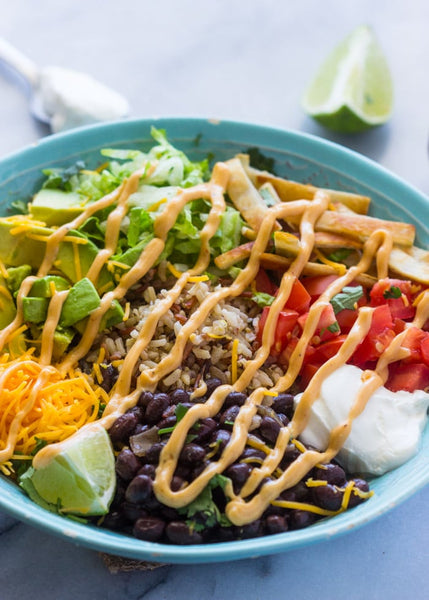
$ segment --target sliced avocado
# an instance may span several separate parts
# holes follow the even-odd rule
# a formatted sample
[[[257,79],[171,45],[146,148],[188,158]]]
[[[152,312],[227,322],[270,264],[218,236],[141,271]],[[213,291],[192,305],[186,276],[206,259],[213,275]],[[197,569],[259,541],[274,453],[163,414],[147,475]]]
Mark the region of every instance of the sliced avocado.
[[[2,329],[11,323],[15,317],[16,313],[16,306],[14,301],[7,286],[7,283],[4,277],[0,275],[0,329]]]
[[[24,265],[28,265],[34,268],[38,268],[42,262],[46,248],[46,243],[38,240],[27,237],[27,233],[34,234],[49,235],[53,230],[41,227],[31,226],[28,230],[13,234],[10,232],[19,228],[19,222],[7,221],[4,219],[0,219],[0,258],[5,265],[14,267],[18,267]]]
[[[82,196],[74,192],[66,192],[61,190],[49,189],[43,189],[34,196],[33,200],[29,205],[29,211],[32,218],[44,222],[48,226],[59,226],[71,221],[82,213],[84,209],[85,200]]]
[[[0,260],[9,267],[19,267],[25,264],[37,270],[42,263],[46,248],[46,243],[29,237],[26,233],[47,236],[54,232],[51,228],[32,226],[28,218],[29,228],[21,233],[10,233],[21,225],[17,222],[9,221],[0,218]],[[69,237],[77,237],[85,239],[86,243],[73,245],[71,241],[64,241],[60,243],[55,265],[71,282],[75,282],[86,275],[100,249],[81,233],[73,230],[68,233]],[[114,288],[113,278],[105,265],[101,271],[97,283],[97,287],[104,290],[109,285]]]
[[[24,265],[26,264],[16,267],[11,267],[7,269],[8,277],[6,281],[7,286],[12,294],[16,294],[18,291],[24,279],[32,273],[32,269],[30,265]]]
[[[23,313],[24,321],[37,324],[45,322],[47,314],[49,304],[49,300],[47,298],[31,297],[30,296],[22,298]]]
[[[74,284],[69,293],[63,305],[59,324],[63,327],[68,327],[88,316],[94,310],[100,306],[100,298],[95,287],[88,278],[84,278]]]
[[[65,328],[59,327],[55,330],[54,335],[53,359],[57,361],[63,356],[71,342],[72,342],[75,334],[74,330],[70,328]]]
[[[54,285],[57,291],[63,291],[68,289],[71,287],[69,282],[65,278],[58,276],[49,275],[36,280],[32,286],[30,291],[29,296],[44,298],[48,298],[52,297],[52,291],[51,286]]]
[[[100,331],[107,329],[123,321],[124,315],[124,310],[120,304],[117,300],[113,300],[111,306],[105,314],[102,319],[100,325]]]

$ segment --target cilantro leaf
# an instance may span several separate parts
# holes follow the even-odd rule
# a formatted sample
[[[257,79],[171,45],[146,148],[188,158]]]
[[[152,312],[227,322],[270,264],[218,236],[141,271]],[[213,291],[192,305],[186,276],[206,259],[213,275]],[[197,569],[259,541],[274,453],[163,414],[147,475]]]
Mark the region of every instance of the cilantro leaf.
[[[338,323],[338,321],[336,321],[330,325],[325,329],[331,333],[336,333],[340,331],[340,327]]]
[[[363,290],[362,286],[345,286],[342,291],[334,296],[330,301],[334,309],[334,313],[337,314],[345,309],[349,309],[354,310],[356,304],[363,296]]]
[[[211,528],[217,525],[224,527],[230,526],[231,524],[226,515],[222,513],[216,504],[213,499],[212,490],[217,487],[221,487],[224,490],[226,483],[230,480],[226,477],[218,474],[211,479],[209,483],[194,501],[184,507],[178,509],[178,512],[187,516],[187,525],[197,531],[202,531],[207,528]]]
[[[247,153],[249,156],[251,165],[256,168],[263,171],[268,171],[273,174],[275,174],[274,168],[275,162],[273,158],[265,156],[257,147],[252,147],[247,149]]]
[[[328,259],[334,262],[340,262],[340,263],[344,261],[348,258],[352,251],[352,250],[344,248],[341,248],[337,250],[328,255]]]
[[[402,292],[400,288],[396,286],[391,286],[390,288],[385,290],[382,296],[386,299],[396,299],[401,297],[402,296]]]

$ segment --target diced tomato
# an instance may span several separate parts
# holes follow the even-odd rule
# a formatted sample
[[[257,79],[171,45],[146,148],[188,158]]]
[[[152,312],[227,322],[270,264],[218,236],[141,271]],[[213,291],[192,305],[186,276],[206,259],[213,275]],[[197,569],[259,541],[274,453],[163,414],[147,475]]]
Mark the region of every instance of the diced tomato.
[[[370,329],[367,335],[358,346],[353,355],[350,362],[358,366],[364,366],[369,362],[376,360],[388,346],[395,336],[392,317],[388,304],[384,304],[375,308],[372,317]]]
[[[328,304],[323,310],[320,317],[317,327],[314,334],[320,337],[320,341],[326,341],[341,334],[332,304]],[[303,329],[308,317],[309,313],[299,316],[298,323]]]
[[[296,324],[299,316],[298,312],[285,309],[279,313],[275,331],[274,340],[270,353],[275,356],[279,355],[286,346],[288,342],[290,332],[292,331]],[[261,345],[263,332],[269,312],[270,307],[265,307],[260,318],[257,334],[257,340]]]
[[[410,281],[389,278],[385,278],[376,283],[371,290],[370,295],[371,301],[370,306],[379,306],[385,304],[389,306],[393,318],[408,319],[412,319],[415,314],[415,308],[412,303],[413,297],[411,285]],[[392,289],[398,288],[403,296],[397,298],[388,297]]]
[[[322,364],[331,358],[336,355],[342,346],[347,336],[345,335],[338,335],[338,336],[327,341],[322,343],[315,348],[315,353],[313,357],[313,360],[318,363]]]
[[[350,309],[344,309],[337,313],[336,318],[339,325],[342,333],[347,333],[350,331],[356,320],[358,315],[358,311]]]
[[[325,275],[323,276],[319,276],[307,277],[303,278],[302,282],[305,288],[312,298],[312,300],[317,299],[327,288],[330,284],[339,277],[335,275]]]
[[[389,389],[394,392],[402,390],[410,392],[414,392],[416,390],[423,390],[429,387],[429,366],[422,363],[400,363],[392,364],[389,369],[389,378],[385,385]]]
[[[429,333],[428,336],[423,339],[421,343],[421,353],[423,362],[428,366],[429,366]]]
[[[260,268],[256,276],[255,281],[255,285],[257,292],[266,293],[275,296],[277,292],[278,288],[270,278],[267,273],[264,269]]]
[[[301,314],[307,312],[309,309],[311,299],[310,295],[300,281],[296,279],[293,284],[290,295],[284,307],[296,311]]]
[[[300,382],[300,387],[303,392],[308,385],[308,384],[319,368],[320,365],[315,364],[311,363],[307,363],[309,364],[304,365],[300,373],[301,377]]]

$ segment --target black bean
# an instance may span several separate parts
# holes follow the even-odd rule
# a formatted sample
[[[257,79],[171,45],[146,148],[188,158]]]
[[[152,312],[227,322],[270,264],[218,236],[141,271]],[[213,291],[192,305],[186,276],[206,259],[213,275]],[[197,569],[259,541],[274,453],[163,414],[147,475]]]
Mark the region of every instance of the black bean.
[[[122,503],[120,508],[121,512],[126,519],[130,522],[134,523],[137,519],[142,517],[149,516],[146,510],[140,506],[136,504],[131,502],[126,501]]]
[[[157,542],[162,538],[165,528],[165,521],[157,517],[150,516],[139,518],[135,523],[133,529],[133,533],[136,538],[152,542]]]
[[[297,510],[292,510],[289,516],[289,523],[291,529],[299,529],[304,528],[312,524],[316,520],[316,516],[313,513],[299,509],[295,509]]]
[[[195,442],[201,442],[207,440],[213,432],[217,429],[217,424],[215,420],[211,418],[207,418],[199,421],[198,423],[198,427],[196,430],[196,435]]]
[[[167,526],[165,532],[167,537],[169,541],[175,544],[182,545],[197,544],[202,543],[203,539],[202,535],[189,527],[185,522],[181,521],[171,521]]]
[[[155,478],[156,470],[156,469],[155,465],[151,464],[145,464],[138,470],[137,475],[146,475],[153,479]]]
[[[185,481],[189,481],[191,474],[191,470],[189,466],[179,464],[176,468],[174,475],[180,477]]]
[[[162,442],[158,442],[154,444],[144,453],[143,460],[147,463],[155,465],[158,463],[160,454],[165,444]]]
[[[232,480],[235,493],[239,493],[243,485],[249,476],[252,469],[250,465],[245,463],[238,463],[232,465],[226,469],[225,474],[228,477]]]
[[[205,455],[205,451],[203,447],[197,444],[193,443],[189,443],[184,446],[180,454],[179,458],[179,462],[186,465],[191,466],[195,466],[204,461]]]
[[[152,492],[152,480],[149,476],[140,474],[133,478],[128,486],[126,490],[125,497],[127,501],[137,504],[142,504],[148,499]]]
[[[170,398],[172,403],[174,404],[183,403],[187,402],[186,403],[190,402],[190,393],[183,389],[179,388],[169,393]]]
[[[240,410],[240,406],[234,405],[225,410],[221,415],[220,420],[220,425],[223,427],[232,429],[233,424]]]
[[[177,420],[176,416],[175,415],[171,415],[159,421],[158,426],[160,430],[165,428],[169,428],[174,426],[176,424]]]
[[[301,454],[301,453],[296,447],[293,443],[289,443],[286,448],[282,459],[280,463],[280,467],[285,470],[289,464],[298,458]]]
[[[106,392],[110,392],[118,377],[118,373],[117,369],[110,364],[106,365],[100,364],[100,370],[102,377],[102,381],[100,387],[102,387]]]
[[[280,426],[278,422],[273,418],[268,416],[264,416],[261,421],[259,429],[264,439],[269,442],[275,444],[277,438],[280,431]]]
[[[258,537],[263,534],[262,521],[258,519],[250,523],[237,528],[238,537],[241,539],[247,539],[255,537]]]
[[[127,523],[125,518],[123,514],[119,511],[113,511],[106,515],[103,521],[103,526],[109,529],[115,530],[119,530],[125,527]]]
[[[148,430],[149,428],[148,426],[143,424],[144,423],[137,423],[137,424],[131,435],[137,435],[142,432]]]
[[[130,481],[134,477],[141,466],[141,462],[139,460],[130,449],[124,447],[118,455],[116,459],[115,468],[117,475],[125,481]]]
[[[264,451],[249,447],[246,447],[241,455],[239,459],[239,461],[243,461],[241,460],[246,459],[256,458],[258,463],[260,463],[258,459],[263,460],[265,459],[267,455]]]
[[[289,424],[290,420],[287,416],[286,414],[282,413],[277,413],[277,415],[280,420],[283,424],[285,426],[287,426]]]
[[[234,405],[241,406],[245,403],[247,399],[247,395],[241,392],[233,391],[226,396],[223,407],[226,408],[230,407]]]
[[[286,499],[283,495],[288,493],[293,492],[297,501],[304,501],[309,499],[310,495],[310,490],[303,481],[301,481],[287,491],[281,493],[281,498]]]
[[[144,414],[144,410],[143,408],[139,406],[136,406],[128,410],[126,414],[132,414],[136,416],[139,424],[143,422]]]
[[[109,431],[110,439],[111,437],[112,442],[126,442],[134,430],[138,422],[138,418],[136,414],[129,412],[127,412],[116,419]]]
[[[328,485],[323,485],[312,488],[312,494],[315,505],[316,504],[322,508],[329,510],[335,511],[340,508],[343,496],[343,492],[339,491],[336,487],[330,484],[326,484]]]
[[[206,467],[206,464],[207,463],[203,462],[192,469],[190,476],[190,480],[192,481],[198,477]]]
[[[286,393],[282,393],[275,397],[271,406],[275,412],[285,414],[290,420],[293,416],[294,402],[294,395]]]
[[[172,416],[176,416],[175,410],[176,412],[176,406],[172,404],[170,404],[164,411],[162,415],[163,420]]]
[[[211,439],[210,446],[214,448],[213,444],[217,446],[218,450],[215,456],[221,454],[223,450],[228,443],[230,439],[231,435],[230,431],[223,429],[219,429],[218,431],[213,433]]]
[[[357,494],[352,491],[349,501],[348,506],[351,508],[365,501],[365,498],[362,498]],[[355,487],[356,487],[363,492],[369,492],[369,484],[365,480],[358,478],[354,478]]]
[[[168,395],[164,393],[156,393],[153,398],[148,404],[146,408],[145,416],[147,423],[152,424],[156,424],[162,417],[163,413],[170,404],[170,399]]]
[[[152,392],[148,391],[144,391],[139,395],[138,405],[144,408],[146,408],[150,401],[153,399],[154,395]]]
[[[288,524],[286,516],[277,515],[273,514],[266,517],[265,524],[266,530],[268,534],[274,534],[284,532],[288,530]]]
[[[222,381],[218,378],[214,377],[209,379],[206,382],[207,390],[205,395],[207,398],[211,396],[215,389],[221,385],[222,385]]]
[[[341,486],[345,485],[346,481],[345,471],[338,465],[333,463],[329,463],[322,466],[324,467],[314,468],[314,478],[317,479],[324,480],[331,484]]]
[[[172,491],[178,491],[183,486],[184,482],[183,478],[180,477],[176,475],[172,478],[171,484],[170,486]]]

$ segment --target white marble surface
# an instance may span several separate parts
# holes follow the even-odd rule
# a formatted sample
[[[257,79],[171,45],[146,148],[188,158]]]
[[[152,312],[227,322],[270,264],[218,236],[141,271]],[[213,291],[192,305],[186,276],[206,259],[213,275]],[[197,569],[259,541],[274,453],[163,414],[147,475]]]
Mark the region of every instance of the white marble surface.
[[[270,0],[213,0],[209,3],[192,0],[132,1],[67,0],[1,1],[0,34],[32,56],[39,65],[54,64],[86,71],[128,96],[134,116],[205,116],[250,121],[309,132],[340,142],[372,158],[429,194],[427,143],[429,119],[429,80],[427,69],[429,58],[429,6],[426,1],[323,0],[278,1]],[[323,600],[328,598],[379,599],[427,598],[429,525],[427,520],[428,488],[371,524],[344,537],[287,554],[228,564],[162,567],[156,571],[110,574],[97,553],[51,537],[0,514],[0,600],[137,599],[263,598],[286,597]],[[394,116],[387,126],[352,138],[328,133],[304,116],[298,103],[304,88],[320,61],[333,44],[362,22],[373,25],[389,59],[395,84],[396,100]],[[47,134],[46,128],[32,121],[23,89],[4,68],[0,72],[0,157],[20,148]]]

